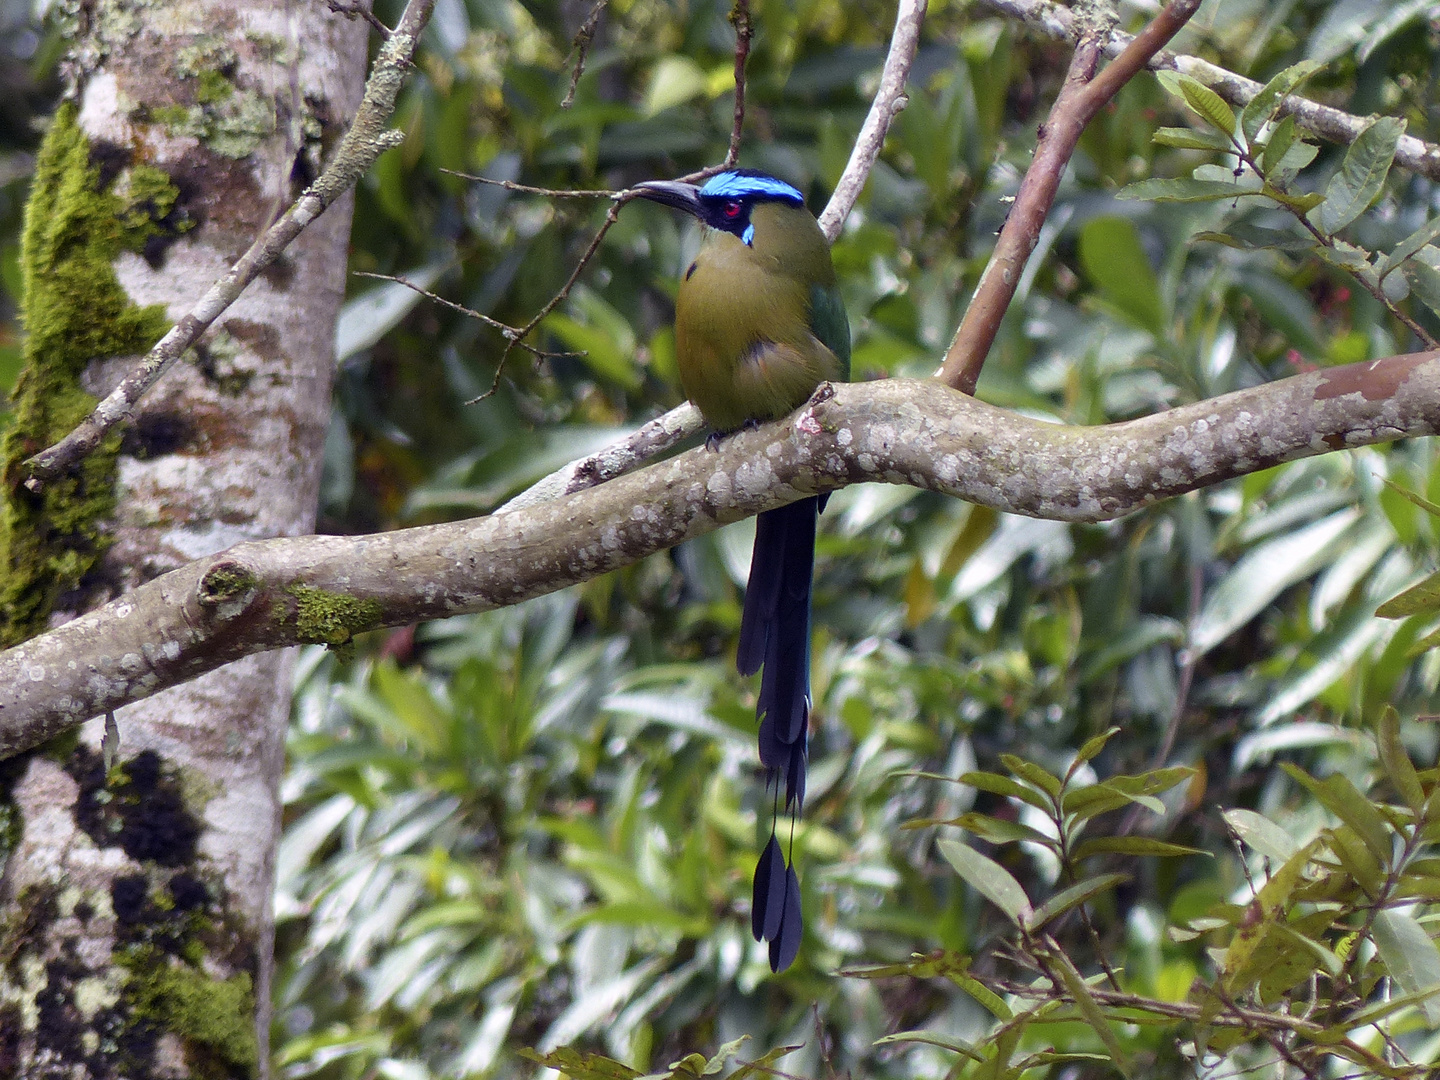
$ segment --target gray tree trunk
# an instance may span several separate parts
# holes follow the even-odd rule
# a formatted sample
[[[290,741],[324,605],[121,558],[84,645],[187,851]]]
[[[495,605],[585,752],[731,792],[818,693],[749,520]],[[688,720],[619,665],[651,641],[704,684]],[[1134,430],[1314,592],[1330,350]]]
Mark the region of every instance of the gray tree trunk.
[[[119,758],[107,773],[101,754],[102,720],[87,725],[78,738],[5,763],[6,837],[12,846],[0,891],[0,1077],[266,1076],[273,929],[271,895],[292,655],[280,651],[251,657],[118,712]],[[239,256],[314,174],[355,111],[364,75],[366,28],[316,2],[169,0],[163,5],[95,0],[77,6],[69,64],[73,90],[41,152],[25,236],[26,324],[32,350],[16,414],[51,409],[28,437],[45,441],[75,419],[52,403],[108,391],[150,341]],[[9,622],[56,623],[195,558],[244,540],[312,531],[333,364],[333,327],[342,296],[351,207],[348,197],[303,233],[277,265],[217,322],[189,363],[177,367],[146,399],[134,428],[45,503],[13,504],[5,524]],[[64,550],[22,560],[28,534],[57,536],[57,520],[73,526]]]

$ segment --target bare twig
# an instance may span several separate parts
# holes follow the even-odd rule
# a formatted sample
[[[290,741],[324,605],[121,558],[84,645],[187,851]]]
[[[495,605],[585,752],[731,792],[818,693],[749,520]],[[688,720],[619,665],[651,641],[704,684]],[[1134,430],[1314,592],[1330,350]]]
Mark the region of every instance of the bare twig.
[[[1087,124],[1099,111],[1195,13],[1200,0],[1172,0],[1101,73],[1093,76],[1108,29],[1089,23],[1077,34],[1078,42],[1069,73],[1046,122],[1042,125],[1036,151],[977,289],[948,350],[937,377],[962,392],[973,393],[979,374],[1057,193],[1062,175]]]
[[[354,276],[393,282],[409,289],[417,294],[458,313],[481,322],[500,332],[503,337],[540,359],[580,356],[584,354],[567,351],[548,351],[539,349],[518,339],[522,331],[507,324],[443,297],[400,276],[363,271],[354,271]]]
[[[534,194],[556,199],[571,198],[600,198],[617,199],[624,193],[602,189],[554,189],[521,184],[513,181],[496,179],[441,167],[440,172],[465,180],[499,187],[517,193]]]
[[[599,248],[610,228],[616,223],[620,206],[638,196],[635,192],[627,190],[616,195],[602,223],[561,289],[522,327],[505,329],[506,344],[498,361],[491,387],[483,393],[463,403],[469,406],[492,395],[498,387],[506,359],[515,346],[520,343],[561,303],[567,298],[580,276]]]
[[[877,91],[847,164],[826,207],[819,216],[820,229],[833,244],[844,221],[857,201],[882,147],[891,122],[908,102],[904,90],[918,45],[920,31],[927,9],[927,0],[900,0],[895,27]]]
[[[736,32],[734,67],[734,115],[731,135],[724,163],[724,167],[730,167],[737,163],[745,114],[746,65],[752,38],[752,25],[749,4],[749,0],[735,0],[729,19]]]
[[[38,491],[48,481],[66,472],[99,445],[110,430],[131,420],[136,403],[235,300],[262,270],[273,263],[296,236],[357,182],[385,150],[398,144],[402,135],[386,127],[418,41],[435,0],[410,0],[397,26],[382,45],[355,118],[336,153],[318,178],[238,261],[153,348],[89,416],[59,442],[24,462],[29,490]]]
[[[351,18],[360,18],[372,26],[383,40],[389,38],[392,32],[361,0],[326,0],[327,7],[333,12]]]
[[[893,379],[861,384],[824,385],[796,415],[730,436],[713,451],[701,447],[572,495],[540,499],[512,513],[359,537],[309,536],[246,543],[143,584],[116,601],[0,654],[0,756],[33,745],[90,717],[173,686],[242,656],[306,641],[341,643],[361,631],[504,606],[592,578],[727,524],[802,497],[864,481],[912,484],[1006,511],[1079,522],[1112,519],[1167,497],[1318,452],[1440,432],[1440,354],[1430,352],[1302,374],[1124,423],[1084,429],[1047,423],[987,405],[932,380]]]
[[[1263,85],[1196,57],[1162,50],[1148,61],[1149,68],[1172,70],[1188,74],[1207,85],[1233,106],[1243,107],[1262,89]],[[1323,139],[1344,145],[1352,143],[1371,121],[1369,117],[1359,117],[1294,95],[1284,98],[1278,116],[1292,115],[1298,126]],[[1048,0],[981,0],[990,8],[1015,18],[1055,39],[1075,41],[1077,33],[1073,12]],[[1440,181],[1440,146],[1405,134],[1400,140],[1394,161],[1404,168]],[[1105,55],[1115,56],[1129,46],[1131,35],[1115,30],[1105,43]]]
[[[597,0],[578,30],[572,42],[571,54],[576,60],[567,92],[560,104],[561,109],[569,109],[573,104],[579,81],[584,71],[589,49],[592,43],[601,16],[608,4],[608,0]]]

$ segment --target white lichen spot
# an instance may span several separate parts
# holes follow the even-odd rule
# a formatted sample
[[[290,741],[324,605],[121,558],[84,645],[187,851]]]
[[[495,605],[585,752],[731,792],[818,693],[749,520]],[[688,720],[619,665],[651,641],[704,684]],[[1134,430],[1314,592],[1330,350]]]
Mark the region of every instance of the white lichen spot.
[[[119,1001],[119,993],[104,980],[96,977],[87,977],[78,981],[74,986],[73,997],[74,1004],[83,1019],[88,1022],[102,1009],[113,1007]]]
[[[28,679],[33,682],[41,682],[46,680],[46,670],[43,664],[39,663],[25,665],[25,673]]]
[[[872,473],[876,471],[876,462],[872,455],[865,453],[860,453],[856,459],[856,463],[860,470],[867,473]]]
[[[128,602],[121,602],[116,606],[115,611],[117,618],[124,619],[128,617],[134,610],[134,605]]]
[[[708,478],[705,490],[714,498],[718,500],[727,500],[731,494],[732,486],[729,474],[718,469]],[[698,497],[700,493],[697,491],[694,497]]]
[[[853,434],[849,428],[841,428],[836,434],[835,438],[838,446],[842,447],[847,447],[853,442]]]

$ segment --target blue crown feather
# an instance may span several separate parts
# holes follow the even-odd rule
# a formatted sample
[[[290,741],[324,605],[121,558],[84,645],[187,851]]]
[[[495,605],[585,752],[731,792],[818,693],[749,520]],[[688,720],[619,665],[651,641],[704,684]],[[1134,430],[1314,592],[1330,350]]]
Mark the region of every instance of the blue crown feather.
[[[800,191],[786,182],[753,170],[737,170],[720,173],[710,178],[699,190],[702,197],[741,198],[766,198],[779,199],[803,205],[804,197]]]

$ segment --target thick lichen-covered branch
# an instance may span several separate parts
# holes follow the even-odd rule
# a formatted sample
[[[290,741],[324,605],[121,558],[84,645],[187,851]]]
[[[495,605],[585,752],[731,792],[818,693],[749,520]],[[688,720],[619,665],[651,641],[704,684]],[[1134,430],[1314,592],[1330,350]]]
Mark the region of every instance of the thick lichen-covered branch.
[[[866,481],[916,485],[1009,512],[1070,521],[1102,521],[1132,512],[1153,502],[1302,456],[1440,432],[1440,353],[1420,353],[1305,374],[1128,422],[1098,427],[1072,427],[1040,421],[985,404],[933,381],[898,380],[822,387],[807,405],[789,417],[570,495],[490,517],[361,537],[320,536],[248,542],[155,579],[120,599],[0,655],[0,754],[15,753],[94,716],[253,653],[303,642],[341,643],[368,629],[506,606],[598,576],[731,522],[807,495]]]

